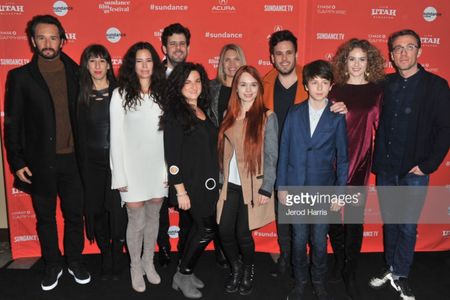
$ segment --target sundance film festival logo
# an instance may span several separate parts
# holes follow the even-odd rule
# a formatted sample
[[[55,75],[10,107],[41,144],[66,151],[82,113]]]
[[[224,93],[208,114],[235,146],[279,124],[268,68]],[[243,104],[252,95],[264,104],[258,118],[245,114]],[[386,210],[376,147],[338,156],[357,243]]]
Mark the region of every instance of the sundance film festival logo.
[[[154,31],[153,33],[154,37],[158,37],[160,40],[162,35],[163,29],[161,28],[160,27],[159,31]]]
[[[22,15],[24,12],[24,6],[22,5],[17,5],[13,2],[7,2],[3,4],[0,4],[0,15]]]
[[[0,60],[0,65],[3,66],[19,66],[24,65],[30,62],[30,60],[26,58],[3,58],[1,59]]]
[[[443,230],[442,233],[442,237],[449,237],[450,235],[450,230]]]
[[[217,0],[218,4],[211,7],[212,12],[221,13],[234,13],[236,12],[236,8],[235,6],[230,4],[229,1],[230,0]]]
[[[53,5],[53,9],[54,13],[58,16],[64,16],[70,11],[68,10],[73,10],[73,7],[69,7],[66,2],[62,1],[56,1]]]
[[[436,8],[432,7],[426,7],[423,12],[423,16],[424,20],[428,22],[432,22],[435,21],[438,16],[442,16],[442,14],[437,12]]]
[[[294,5],[281,5],[271,4],[267,4],[265,5],[264,6],[264,11],[267,12],[293,12],[294,8]]]
[[[339,9],[333,4],[334,5],[326,4],[318,4],[317,7],[317,13],[320,14],[329,14],[342,15],[346,15],[347,13],[347,11],[343,9]]]
[[[217,69],[219,61],[219,56],[214,56],[216,57],[210,58],[208,60],[208,64],[212,65],[215,69]]]
[[[397,11],[396,9],[392,9],[388,7],[381,7],[379,8],[372,8],[371,11],[371,16],[376,19],[394,19],[397,15]]]
[[[130,11],[130,7],[131,1],[122,1],[115,0],[111,1],[104,1],[98,5],[98,8],[103,11],[104,14],[115,13],[127,13]]]
[[[184,5],[166,4],[153,4],[153,3],[149,5],[149,9],[153,11],[186,11],[190,8],[189,7],[188,5]]]
[[[118,57],[114,57],[110,60],[112,60],[112,63],[113,67],[120,66],[122,63],[122,58]]]
[[[426,36],[422,36],[421,39],[422,46],[431,47],[438,47],[440,44],[440,37],[435,37],[431,35],[424,35]]]
[[[114,27],[110,27],[106,32],[106,38],[109,42],[114,43],[116,43],[120,41],[122,37],[126,36],[125,34],[120,32],[120,30]]]
[[[344,40],[345,34],[343,33],[317,33],[316,35],[316,39],[319,40]]]

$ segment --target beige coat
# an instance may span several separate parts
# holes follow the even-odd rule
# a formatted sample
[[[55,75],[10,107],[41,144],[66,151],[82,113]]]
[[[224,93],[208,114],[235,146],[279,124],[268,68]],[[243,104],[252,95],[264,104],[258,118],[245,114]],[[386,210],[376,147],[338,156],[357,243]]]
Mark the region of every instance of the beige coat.
[[[219,224],[224,203],[226,201],[230,163],[233,153],[233,149],[236,153],[236,156],[242,189],[244,202],[248,207],[248,211],[249,229],[252,230],[259,228],[275,220],[274,205],[274,197],[273,193],[268,203],[264,205],[258,205],[258,199],[259,195],[258,191],[262,184],[264,175],[262,172],[254,176],[248,176],[244,160],[244,120],[238,120],[225,132],[224,147],[224,158],[223,169],[224,181],[217,206],[217,221]],[[261,164],[263,167],[264,163],[264,151],[262,151]],[[269,111],[266,116],[268,116],[274,112]]]

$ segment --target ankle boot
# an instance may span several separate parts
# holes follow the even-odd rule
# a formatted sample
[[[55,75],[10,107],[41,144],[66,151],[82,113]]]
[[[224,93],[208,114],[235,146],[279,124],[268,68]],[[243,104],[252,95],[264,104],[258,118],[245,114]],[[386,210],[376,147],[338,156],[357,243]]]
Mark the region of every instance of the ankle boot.
[[[119,276],[122,270],[122,265],[124,257],[123,248],[124,244],[124,240],[122,239],[113,239],[112,244],[112,280],[119,280]]]
[[[205,287],[205,286],[204,282],[197,277],[193,272],[191,277],[192,283],[195,287],[200,289]]]
[[[145,222],[145,210],[143,206],[139,208],[127,208],[128,216],[128,223],[126,235],[128,250],[130,257],[130,265],[131,281],[133,289],[137,292],[144,292],[146,288],[144,279],[143,278],[143,271],[141,263],[141,255],[142,251],[143,237]]]
[[[172,288],[176,290],[181,290],[181,291],[186,298],[195,299],[201,298],[202,297],[202,293],[193,285],[192,280],[192,274],[183,274],[178,271],[176,272],[173,278]]]
[[[243,276],[241,282],[239,286],[239,293],[242,295],[248,295],[252,292],[253,288],[254,276],[254,264],[250,264],[248,265],[244,265],[243,270]]]
[[[233,293],[237,292],[239,288],[239,284],[241,283],[243,269],[242,271],[242,263],[238,260],[231,262],[231,270],[230,274],[225,283],[225,291],[228,293]]]
[[[145,206],[145,214],[146,218],[144,230],[144,245],[142,257],[142,265],[148,281],[153,284],[158,284],[162,281],[159,275],[156,271],[154,265],[154,250],[158,234],[159,224],[159,218],[160,210],[162,202],[157,203],[150,201],[146,201]]]

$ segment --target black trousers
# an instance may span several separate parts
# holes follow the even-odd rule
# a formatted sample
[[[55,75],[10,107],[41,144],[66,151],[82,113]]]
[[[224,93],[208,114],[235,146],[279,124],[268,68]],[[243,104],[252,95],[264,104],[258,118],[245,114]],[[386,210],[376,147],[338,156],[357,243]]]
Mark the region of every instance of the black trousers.
[[[219,225],[219,233],[223,249],[229,261],[232,262],[239,260],[239,254],[242,254],[242,259],[245,265],[254,263],[255,247],[251,232],[249,229],[248,214],[248,206],[244,202],[242,191],[241,187],[233,184],[229,182],[227,193],[227,199],[224,204]]]
[[[276,192],[275,195],[275,202],[276,200],[275,207],[276,224],[277,234],[277,238],[280,249],[280,253],[285,253],[290,254],[291,252],[292,242],[291,244],[292,236],[292,228],[291,224],[282,224],[278,222],[278,200]]]
[[[80,175],[75,156],[74,154],[62,154],[57,156],[56,163],[56,181],[57,193],[60,199],[60,204],[64,220],[64,238],[63,242],[65,254],[68,264],[81,262],[82,256],[82,251],[84,247],[83,220],[83,190]],[[54,265],[61,265],[63,261],[61,253],[59,249],[56,220],[56,196],[47,196],[32,194],[32,201],[36,216],[37,222],[37,231],[40,242],[42,256],[47,266]]]
[[[108,240],[112,239],[117,240],[124,240],[125,236],[127,221],[127,213],[125,207],[121,207],[121,199],[118,190],[111,190],[111,173],[109,161],[109,149],[89,149],[86,159],[86,164],[84,174],[86,230],[87,236],[90,241],[97,239]]]
[[[208,244],[213,240],[217,230],[215,215],[206,216],[196,213],[195,208],[192,208],[183,212],[191,217],[192,225],[189,231],[189,234],[182,250],[182,255],[179,269],[182,274],[192,274],[193,270],[195,267],[199,258]]]

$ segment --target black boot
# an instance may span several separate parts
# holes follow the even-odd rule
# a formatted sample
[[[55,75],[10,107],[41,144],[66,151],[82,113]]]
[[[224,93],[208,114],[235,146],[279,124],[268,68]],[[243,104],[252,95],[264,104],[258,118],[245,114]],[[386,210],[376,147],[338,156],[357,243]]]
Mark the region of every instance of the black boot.
[[[239,286],[239,291],[240,295],[248,295],[252,292],[253,288],[254,276],[254,264],[249,264],[251,265],[244,265],[243,270],[243,276],[241,282]]]
[[[171,260],[170,253],[170,247],[169,247],[164,246],[159,248],[158,259],[159,263],[162,267],[166,267],[170,264]]]
[[[274,277],[281,277],[286,274],[290,272],[291,263],[291,259],[290,252],[286,251],[282,251],[275,265],[273,270],[271,271],[271,275]]]
[[[102,261],[101,266],[100,279],[103,280],[108,280],[111,278],[112,270],[112,252],[110,240],[104,237],[98,237],[96,240],[101,253],[101,259]]]
[[[119,277],[122,271],[123,264],[123,260],[125,256],[123,250],[124,244],[124,240],[120,239],[114,239],[112,245],[112,280],[119,280]]]
[[[336,283],[342,280],[344,266],[345,264],[344,254],[342,253],[337,252],[333,254],[334,262],[329,278],[329,282],[332,283]]]
[[[230,274],[225,283],[225,291],[228,293],[234,293],[238,291],[241,281],[243,273],[242,263],[238,260],[237,260],[231,263],[231,270]]]

